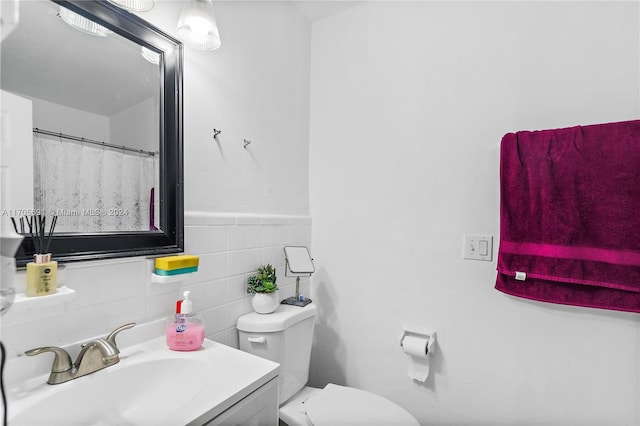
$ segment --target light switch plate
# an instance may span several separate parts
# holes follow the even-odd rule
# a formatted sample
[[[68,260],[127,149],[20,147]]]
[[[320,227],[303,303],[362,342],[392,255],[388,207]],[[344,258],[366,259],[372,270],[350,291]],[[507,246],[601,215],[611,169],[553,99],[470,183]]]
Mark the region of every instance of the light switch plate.
[[[464,234],[464,259],[487,261],[492,261],[493,257],[493,236],[484,234]]]

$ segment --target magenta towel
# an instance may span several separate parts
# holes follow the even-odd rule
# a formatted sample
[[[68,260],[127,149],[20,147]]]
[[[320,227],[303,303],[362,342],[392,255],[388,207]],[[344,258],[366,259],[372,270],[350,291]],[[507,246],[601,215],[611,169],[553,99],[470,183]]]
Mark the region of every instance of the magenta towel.
[[[496,289],[515,296],[547,302],[625,311],[640,312],[640,120],[537,131],[524,131],[506,134],[501,141],[500,175],[500,243],[498,256]]]

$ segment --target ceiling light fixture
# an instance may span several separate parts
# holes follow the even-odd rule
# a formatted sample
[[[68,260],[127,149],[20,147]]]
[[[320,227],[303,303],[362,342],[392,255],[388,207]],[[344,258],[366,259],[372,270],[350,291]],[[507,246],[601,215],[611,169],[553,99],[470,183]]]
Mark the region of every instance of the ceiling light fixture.
[[[141,53],[144,59],[145,59],[149,62],[156,65],[159,65],[160,61],[160,54],[154,51],[143,46],[141,48]]]
[[[112,32],[112,31],[101,25],[87,18],[61,6],[58,15],[65,23],[78,30],[91,35],[103,37]]]
[[[186,4],[181,13],[178,23],[177,29],[178,37],[186,44],[195,48],[203,50],[215,50],[221,45],[220,37],[214,13],[212,0],[194,0]]]
[[[108,1],[124,9],[137,12],[142,12],[147,11],[153,8],[154,4],[154,0],[110,0]]]

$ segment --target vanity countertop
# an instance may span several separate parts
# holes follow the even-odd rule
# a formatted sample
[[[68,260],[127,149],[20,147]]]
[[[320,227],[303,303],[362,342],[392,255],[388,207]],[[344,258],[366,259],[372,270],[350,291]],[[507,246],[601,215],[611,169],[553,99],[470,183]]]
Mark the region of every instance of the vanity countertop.
[[[167,349],[164,336],[122,349],[119,363],[89,375],[58,385],[46,385],[47,376],[35,377],[8,389],[9,424],[16,426],[41,422],[48,424],[111,424],[153,425],[202,424],[220,414],[278,376],[279,364],[207,339],[199,350],[190,352],[178,352]]]

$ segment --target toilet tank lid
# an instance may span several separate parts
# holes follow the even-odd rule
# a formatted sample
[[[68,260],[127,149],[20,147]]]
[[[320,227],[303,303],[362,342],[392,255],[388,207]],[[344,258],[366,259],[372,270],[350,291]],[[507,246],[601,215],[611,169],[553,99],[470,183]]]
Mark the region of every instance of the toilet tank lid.
[[[238,319],[236,327],[239,331],[252,332],[276,332],[281,331],[289,327],[298,322],[316,315],[317,309],[313,302],[304,307],[300,307],[292,305],[280,305],[276,311],[270,314],[260,314],[253,312],[242,316]]]

